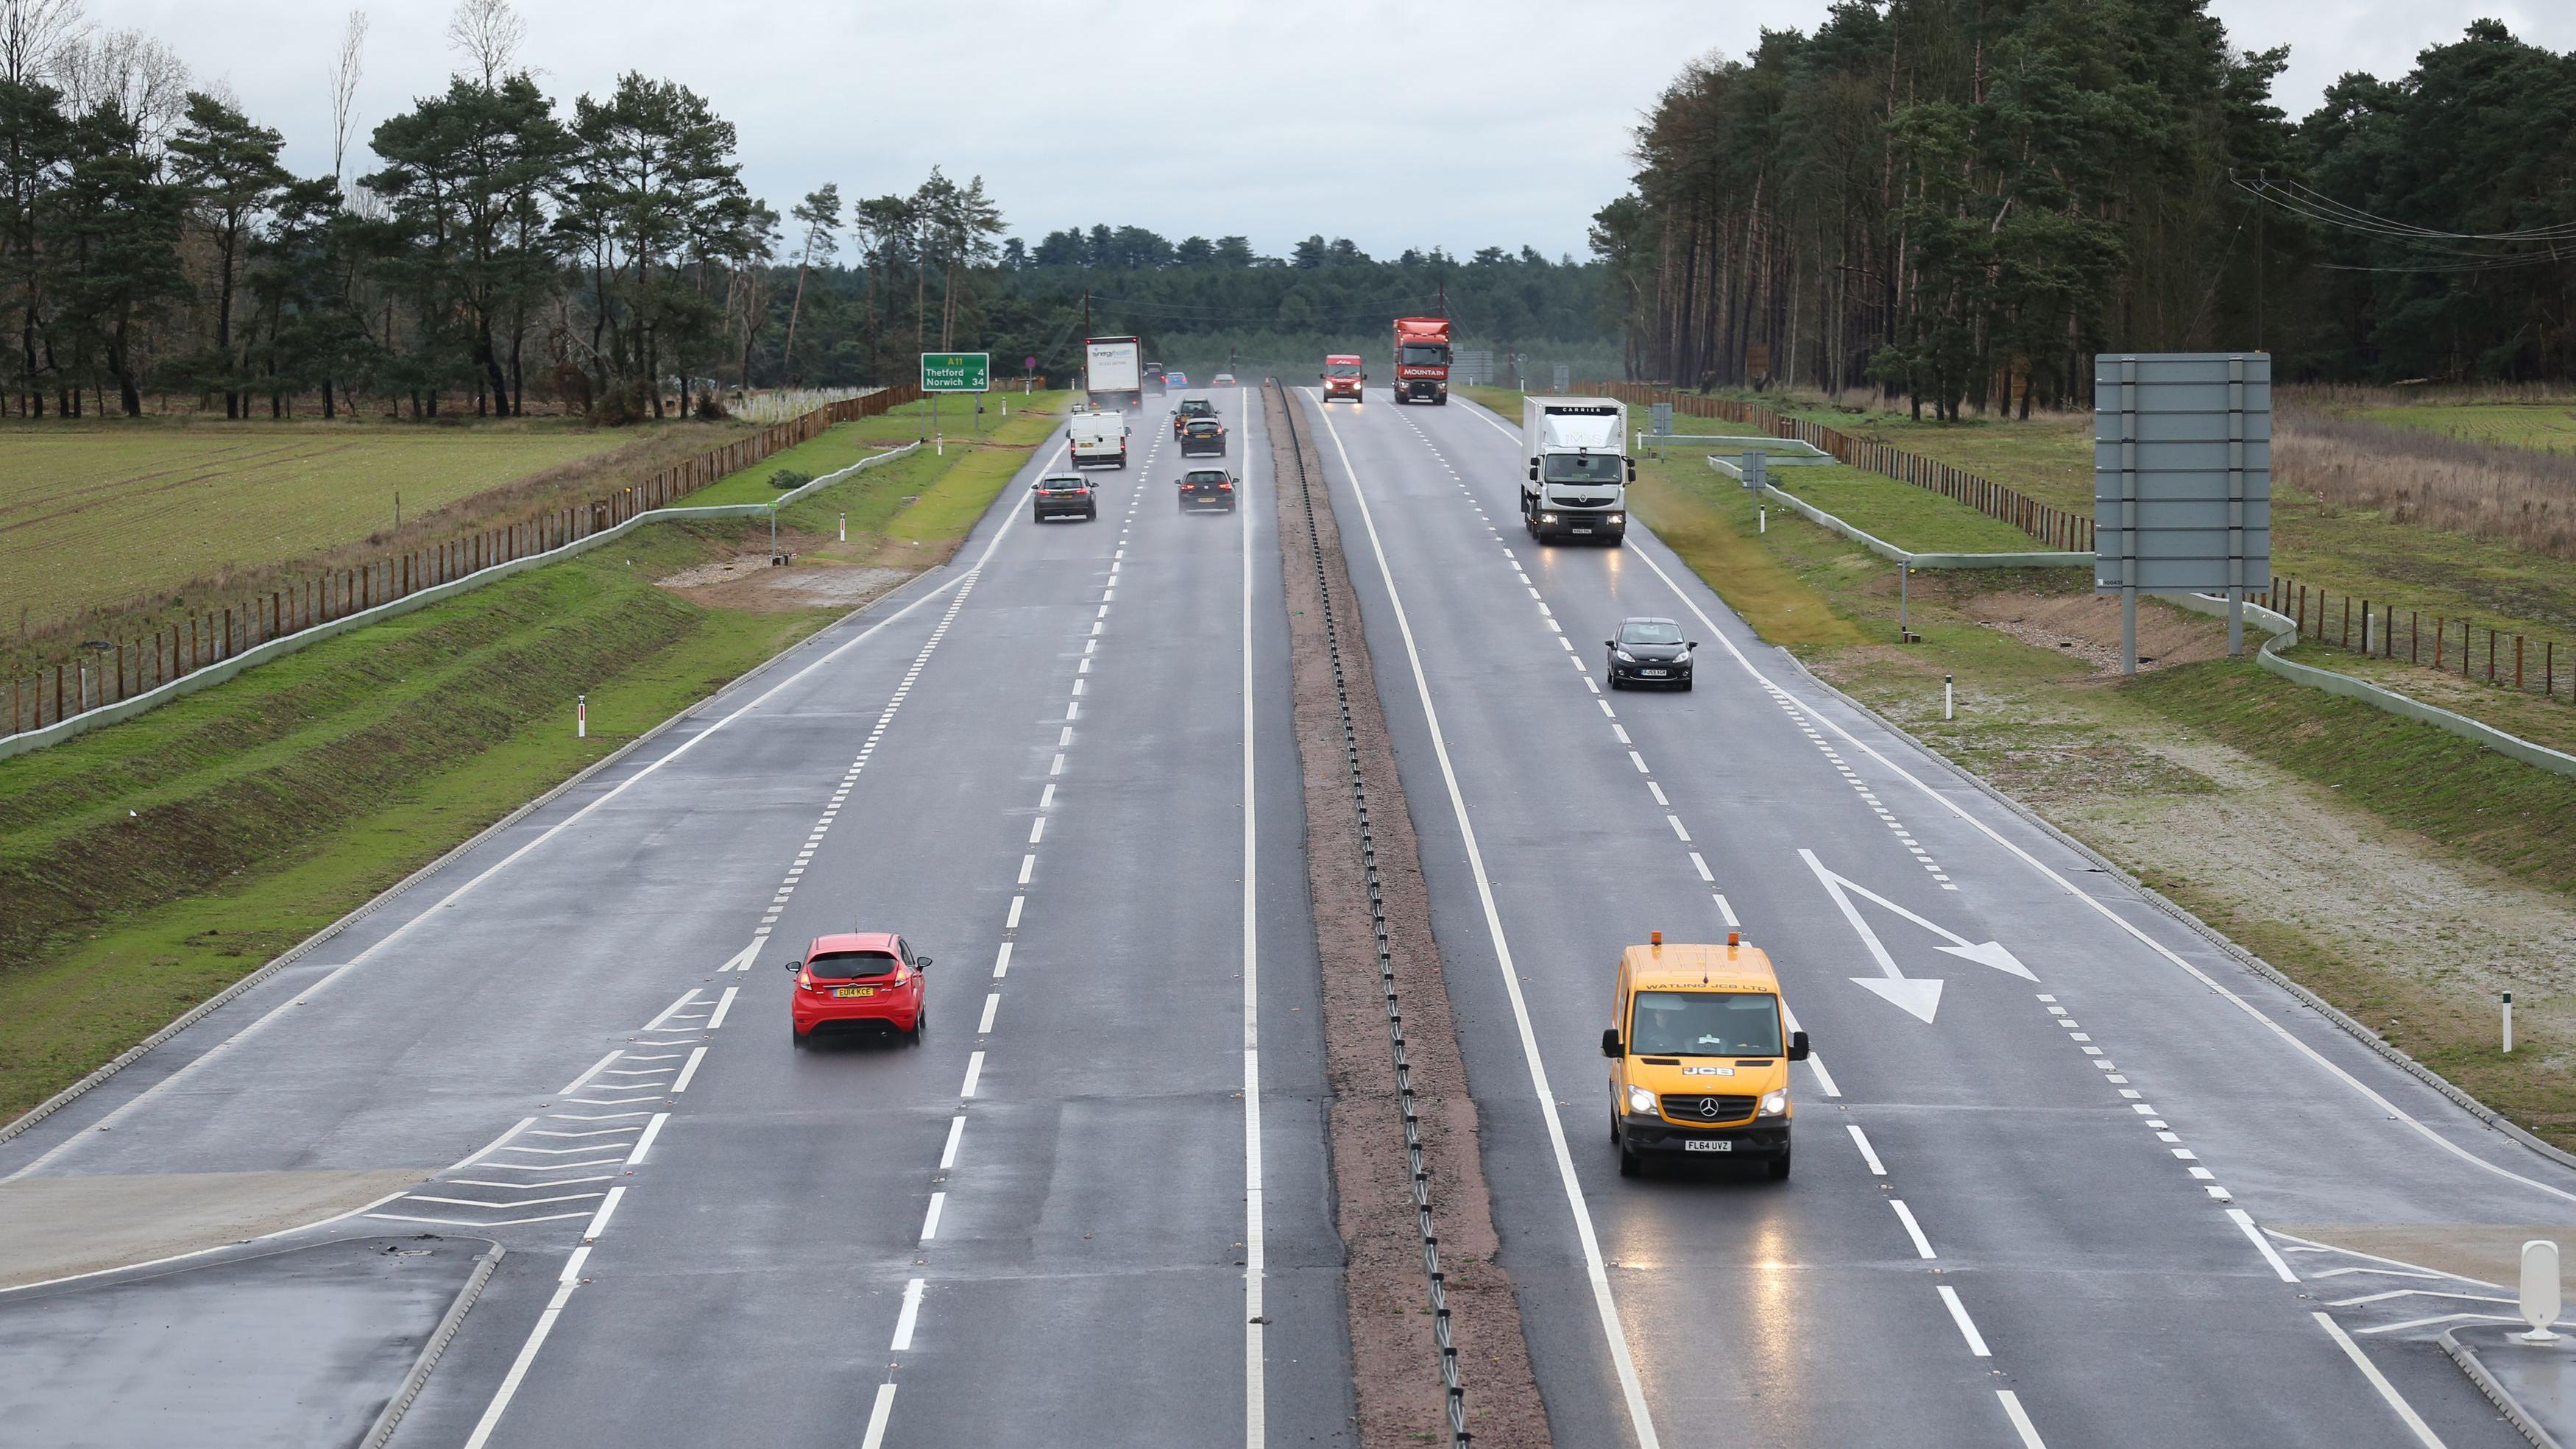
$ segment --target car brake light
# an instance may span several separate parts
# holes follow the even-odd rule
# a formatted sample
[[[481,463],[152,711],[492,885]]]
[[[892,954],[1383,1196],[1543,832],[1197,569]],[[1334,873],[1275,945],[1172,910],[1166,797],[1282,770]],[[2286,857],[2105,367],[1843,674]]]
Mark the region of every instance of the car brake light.
[[[1220,491],[1231,491],[1233,485],[1229,482],[1222,482],[1217,485]]]

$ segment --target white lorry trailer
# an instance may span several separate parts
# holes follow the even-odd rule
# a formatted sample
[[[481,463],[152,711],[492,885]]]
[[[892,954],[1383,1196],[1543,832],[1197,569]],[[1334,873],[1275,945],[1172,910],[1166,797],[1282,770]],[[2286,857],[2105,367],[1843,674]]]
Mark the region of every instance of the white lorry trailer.
[[[1098,337],[1086,339],[1084,386],[1089,403],[1093,408],[1141,409],[1145,382],[1140,339],[1133,337]]]
[[[1601,397],[1525,396],[1523,433],[1526,470],[1520,496],[1526,531],[1542,542],[1578,537],[1617,544],[1624,536],[1627,514],[1626,486],[1633,479],[1634,463],[1627,456],[1627,405]]]
[[[1128,423],[1122,411],[1084,410],[1073,413],[1068,423],[1068,438],[1071,463],[1076,469],[1099,464],[1124,470],[1127,460]]]

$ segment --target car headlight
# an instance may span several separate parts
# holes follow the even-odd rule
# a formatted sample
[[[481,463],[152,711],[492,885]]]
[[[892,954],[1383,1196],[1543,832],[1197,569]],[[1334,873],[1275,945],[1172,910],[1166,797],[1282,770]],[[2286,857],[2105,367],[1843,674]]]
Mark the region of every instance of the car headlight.
[[[1614,657],[1621,662],[1633,663],[1637,662],[1634,656],[1624,649],[1613,649]]]
[[[1656,1098],[1652,1092],[1640,1086],[1631,1086],[1628,1090],[1628,1100],[1630,1111],[1650,1114],[1656,1111]]]
[[[1765,1093],[1760,1100],[1758,1115],[1769,1117],[1780,1116],[1786,1114],[1788,1095],[1786,1089],[1782,1088]]]

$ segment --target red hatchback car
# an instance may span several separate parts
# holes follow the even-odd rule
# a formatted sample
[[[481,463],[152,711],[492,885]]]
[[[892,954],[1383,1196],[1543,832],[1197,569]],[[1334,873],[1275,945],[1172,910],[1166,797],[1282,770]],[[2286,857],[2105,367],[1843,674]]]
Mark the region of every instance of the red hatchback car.
[[[932,962],[928,956],[916,956],[901,936],[881,931],[827,935],[815,938],[804,957],[784,964],[798,975],[791,1003],[793,1041],[802,1048],[823,1030],[881,1030],[898,1032],[917,1042],[926,1017],[922,972]]]

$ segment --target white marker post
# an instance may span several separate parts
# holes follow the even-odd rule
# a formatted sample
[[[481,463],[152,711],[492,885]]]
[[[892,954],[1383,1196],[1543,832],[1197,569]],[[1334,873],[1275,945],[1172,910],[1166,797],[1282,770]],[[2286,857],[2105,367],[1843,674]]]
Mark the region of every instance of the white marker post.
[[[576,738],[586,738],[586,693],[577,694],[576,721]]]
[[[846,542],[846,511],[839,513],[839,541]]]
[[[1953,675],[1945,673],[1944,684],[1944,710],[1943,717],[1945,721],[1952,720],[1954,710]]]
[[[2551,1240],[2528,1240],[2521,1249],[2520,1310],[2531,1331],[2515,1336],[2521,1341],[2535,1343],[2555,1342],[2561,1338],[2549,1328],[2560,1313],[2562,1306],[2558,1244]]]
[[[2508,1055],[2513,1049],[2513,1000],[2511,991],[2507,990],[2502,993],[2502,1051]]]

